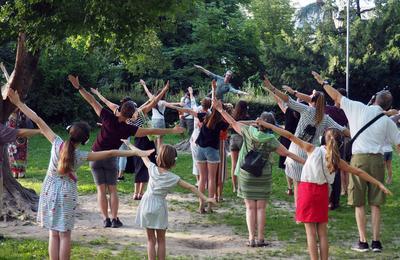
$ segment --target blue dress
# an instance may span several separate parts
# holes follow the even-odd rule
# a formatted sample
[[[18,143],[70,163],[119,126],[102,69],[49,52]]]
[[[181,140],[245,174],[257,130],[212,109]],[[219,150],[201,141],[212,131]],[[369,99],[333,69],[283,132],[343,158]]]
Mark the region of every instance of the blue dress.
[[[57,170],[58,162],[60,158],[60,150],[64,141],[58,136],[57,136],[52,144],[50,161],[45,179],[43,183],[40,195],[37,218],[37,221],[41,227],[61,232],[69,231],[73,229],[78,196],[77,191],[76,176],[73,172],[69,175],[60,175]],[[78,168],[87,160],[88,152],[75,150],[75,158],[74,169]]]
[[[168,211],[166,197],[172,188],[177,184],[180,179],[180,177],[170,172],[160,173],[157,166],[152,162],[149,168],[149,173],[150,177],[147,189],[139,204],[137,212],[136,220],[136,224],[143,228],[156,229],[167,229],[168,225]]]

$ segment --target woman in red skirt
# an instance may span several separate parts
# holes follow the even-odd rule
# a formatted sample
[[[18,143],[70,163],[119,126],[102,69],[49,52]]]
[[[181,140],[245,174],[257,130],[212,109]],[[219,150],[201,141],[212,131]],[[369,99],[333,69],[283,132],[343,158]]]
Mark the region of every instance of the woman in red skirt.
[[[317,147],[296,137],[292,133],[261,120],[257,120],[257,123],[265,128],[268,128],[298,145],[302,149],[307,152],[307,159],[304,165],[301,176],[301,181],[298,187],[298,193],[296,213],[296,222],[304,222],[307,237],[308,251],[312,260],[317,259],[328,260],[329,247],[327,235],[327,230],[329,203],[329,190],[328,185],[334,182],[335,171],[339,169],[358,176],[368,182],[377,185],[385,194],[392,194],[383,184],[360,169],[354,167],[341,160],[337,141],[340,136],[340,132],[335,129],[328,129],[325,133],[326,146]],[[318,252],[317,240],[319,240],[320,248],[320,252]]]

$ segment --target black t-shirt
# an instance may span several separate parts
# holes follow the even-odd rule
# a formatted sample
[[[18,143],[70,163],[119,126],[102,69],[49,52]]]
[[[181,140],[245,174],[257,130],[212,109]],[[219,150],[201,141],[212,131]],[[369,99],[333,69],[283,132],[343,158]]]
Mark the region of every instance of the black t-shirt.
[[[220,132],[221,130],[225,130],[227,129],[229,125],[225,122],[222,121],[218,123],[217,124],[214,129],[209,129],[205,124],[200,128],[200,132],[198,137],[195,143],[202,147],[211,147],[215,149],[219,149],[219,138]]]
[[[101,123],[102,123],[101,129],[97,136],[96,140],[92,147],[92,151],[101,151],[114,149],[118,149],[122,143],[121,139],[125,139],[136,134],[138,127],[134,125],[130,125],[123,122],[119,122],[118,119],[110,110],[103,108],[100,114]]]

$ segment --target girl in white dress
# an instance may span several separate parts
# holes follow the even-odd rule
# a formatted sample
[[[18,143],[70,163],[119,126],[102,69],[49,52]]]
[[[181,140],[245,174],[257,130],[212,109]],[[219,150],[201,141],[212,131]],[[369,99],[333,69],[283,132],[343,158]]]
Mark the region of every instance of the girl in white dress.
[[[165,235],[168,224],[168,213],[166,197],[173,187],[177,185],[181,187],[189,190],[196,194],[199,198],[208,203],[216,204],[215,199],[206,197],[205,195],[198,191],[196,187],[180,179],[180,177],[169,171],[176,164],[177,152],[173,146],[169,145],[161,145],[157,157],[157,166],[146,157],[141,157],[148,169],[150,178],[147,189],[141,201],[137,210],[136,223],[146,229],[148,241],[147,252],[148,250],[148,257],[150,260],[158,258],[160,260],[165,259],[166,253]],[[129,148],[134,149],[136,148],[126,140],[123,142],[125,142]],[[156,255],[156,244],[158,244],[157,253]]]

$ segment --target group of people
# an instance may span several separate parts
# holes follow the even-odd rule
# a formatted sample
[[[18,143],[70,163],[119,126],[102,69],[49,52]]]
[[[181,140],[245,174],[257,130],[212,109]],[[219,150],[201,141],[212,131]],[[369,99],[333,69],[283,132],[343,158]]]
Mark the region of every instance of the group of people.
[[[264,80],[265,88],[274,96],[286,117],[297,118],[297,125],[287,122],[285,129],[278,127],[272,112],[263,112],[257,119],[251,120],[247,112],[248,106],[245,101],[239,101],[233,112],[228,110],[222,99],[227,92],[244,95],[248,93],[237,90],[229,83],[233,72],[227,71],[223,78],[199,66],[194,66],[212,78],[210,98],[205,96],[197,107],[192,88],[188,90],[189,101],[172,103],[163,100],[169,88],[169,83],[155,95],[150,92],[145,83],[140,81],[150,100],[140,107],[130,98],[125,98],[118,104],[114,104],[101,95],[97,89],[90,89],[108,108],[103,107],[90,92],[80,85],[78,77],[68,75],[69,81],[94,110],[100,121],[100,130],[90,152],[83,152],[78,148],[89,140],[90,128],[86,122],[77,122],[66,128],[70,136],[64,141],[33,111],[21,100],[17,92],[10,90],[8,94],[9,99],[23,114],[37,125],[40,131],[52,145],[49,166],[41,191],[37,219],[41,227],[49,228],[49,259],[69,259],[71,245],[71,234],[74,224],[74,214],[77,204],[77,178],[76,171],[85,161],[89,161],[97,191],[97,199],[104,226],[117,228],[124,225],[118,217],[118,205],[117,180],[122,178],[126,163],[126,157],[134,157],[135,187],[134,199],[140,199],[135,223],[146,229],[148,241],[147,251],[149,259],[166,259],[165,233],[168,226],[168,212],[165,198],[174,186],[178,185],[191,191],[199,197],[199,210],[200,214],[213,212],[213,206],[222,199],[222,185],[225,177],[226,136],[230,133],[229,145],[232,161],[232,178],[233,190],[244,200],[249,237],[247,243],[248,247],[264,247],[268,245],[264,237],[267,204],[272,192],[272,152],[286,158],[281,160],[280,167],[284,168],[289,184],[293,182],[296,213],[295,220],[305,225],[309,254],[312,259],[328,259],[329,249],[327,231],[330,185],[339,179],[341,172],[350,173],[349,204],[354,206],[359,234],[359,241],[353,249],[359,251],[369,251],[366,234],[365,197],[368,192],[368,202],[371,207],[373,230],[372,250],[378,252],[382,250],[380,239],[380,208],[390,191],[384,186],[383,144],[400,146],[400,134],[394,122],[382,113],[390,108],[392,97],[389,91],[379,92],[370,106],[346,98],[314,72],[315,79],[335,102],[335,107],[326,107],[324,92],[315,91],[309,96],[285,86],[284,90],[296,97],[298,101],[274,87],[268,79]],[[198,188],[184,181],[170,170],[175,166],[178,154],[175,148],[162,142],[162,135],[183,133],[184,127],[165,128],[164,113],[166,108],[177,109],[182,115],[182,125],[193,129],[190,138],[190,142],[193,159],[193,173],[197,176]],[[14,130],[1,125],[1,144],[14,141],[17,135],[22,136],[37,134],[37,130]],[[352,137],[352,159],[350,165],[342,158],[339,144],[343,142],[343,136]],[[345,116],[347,121],[336,120],[335,115]],[[330,200],[333,206],[338,206],[338,201]],[[149,119],[147,115],[151,110],[153,118]],[[134,144],[130,143],[129,137],[134,137]],[[274,134],[281,135],[280,141]],[[373,119],[372,123],[361,129]],[[208,196],[203,195],[207,189]]]

